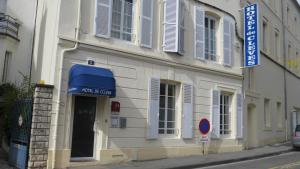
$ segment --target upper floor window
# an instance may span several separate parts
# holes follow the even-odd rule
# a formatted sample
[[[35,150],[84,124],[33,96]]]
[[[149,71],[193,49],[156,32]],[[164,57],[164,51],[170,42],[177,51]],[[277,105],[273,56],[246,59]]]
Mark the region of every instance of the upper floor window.
[[[275,49],[274,51],[275,53],[275,57],[277,57],[277,59],[280,59],[280,44],[279,37],[279,33],[276,29],[275,31],[275,47],[274,45]]]
[[[112,16],[112,20],[111,35],[113,38],[121,39],[122,40],[131,41],[132,37],[132,12],[133,4],[132,0],[113,0]]]
[[[7,82],[9,71],[10,66],[11,62],[12,56],[11,52],[6,51],[4,60],[4,64],[2,76],[2,82],[5,83]]]
[[[263,47],[263,51],[267,52],[267,21],[263,21],[263,26],[262,35],[263,33],[262,37]]]
[[[214,17],[210,16],[205,16],[205,59],[208,60],[216,61],[216,19]]]

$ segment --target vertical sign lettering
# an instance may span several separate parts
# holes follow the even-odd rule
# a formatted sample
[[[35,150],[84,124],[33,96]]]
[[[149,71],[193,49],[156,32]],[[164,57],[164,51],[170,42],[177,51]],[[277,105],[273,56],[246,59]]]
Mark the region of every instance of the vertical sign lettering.
[[[258,8],[257,4],[252,4],[244,8],[244,37],[245,61],[244,66],[247,67],[252,67],[260,64],[260,60],[259,55],[260,55],[259,44],[259,27],[258,16],[259,18],[258,12]]]

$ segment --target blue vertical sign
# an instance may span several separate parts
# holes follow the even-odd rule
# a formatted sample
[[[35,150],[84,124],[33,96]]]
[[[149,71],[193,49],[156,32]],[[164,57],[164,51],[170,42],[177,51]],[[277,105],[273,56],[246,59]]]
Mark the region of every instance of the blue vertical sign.
[[[252,4],[244,8],[244,37],[245,61],[244,66],[247,67],[251,67],[256,66],[260,64],[260,58],[259,39],[259,27],[258,16],[259,18],[258,11],[258,5],[256,4]]]

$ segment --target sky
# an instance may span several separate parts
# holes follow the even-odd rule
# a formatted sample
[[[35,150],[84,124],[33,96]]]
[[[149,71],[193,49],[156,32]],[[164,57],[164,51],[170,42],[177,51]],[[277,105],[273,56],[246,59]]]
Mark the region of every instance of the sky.
[[[297,1],[300,6],[300,0],[297,0]]]

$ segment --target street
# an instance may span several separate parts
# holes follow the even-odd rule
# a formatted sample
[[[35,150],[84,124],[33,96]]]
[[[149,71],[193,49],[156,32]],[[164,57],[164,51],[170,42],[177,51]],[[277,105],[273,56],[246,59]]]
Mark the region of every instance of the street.
[[[194,169],[300,169],[300,151],[294,151],[292,152],[283,154],[276,156],[267,157],[259,159],[250,160],[233,163],[207,167],[197,168]]]

